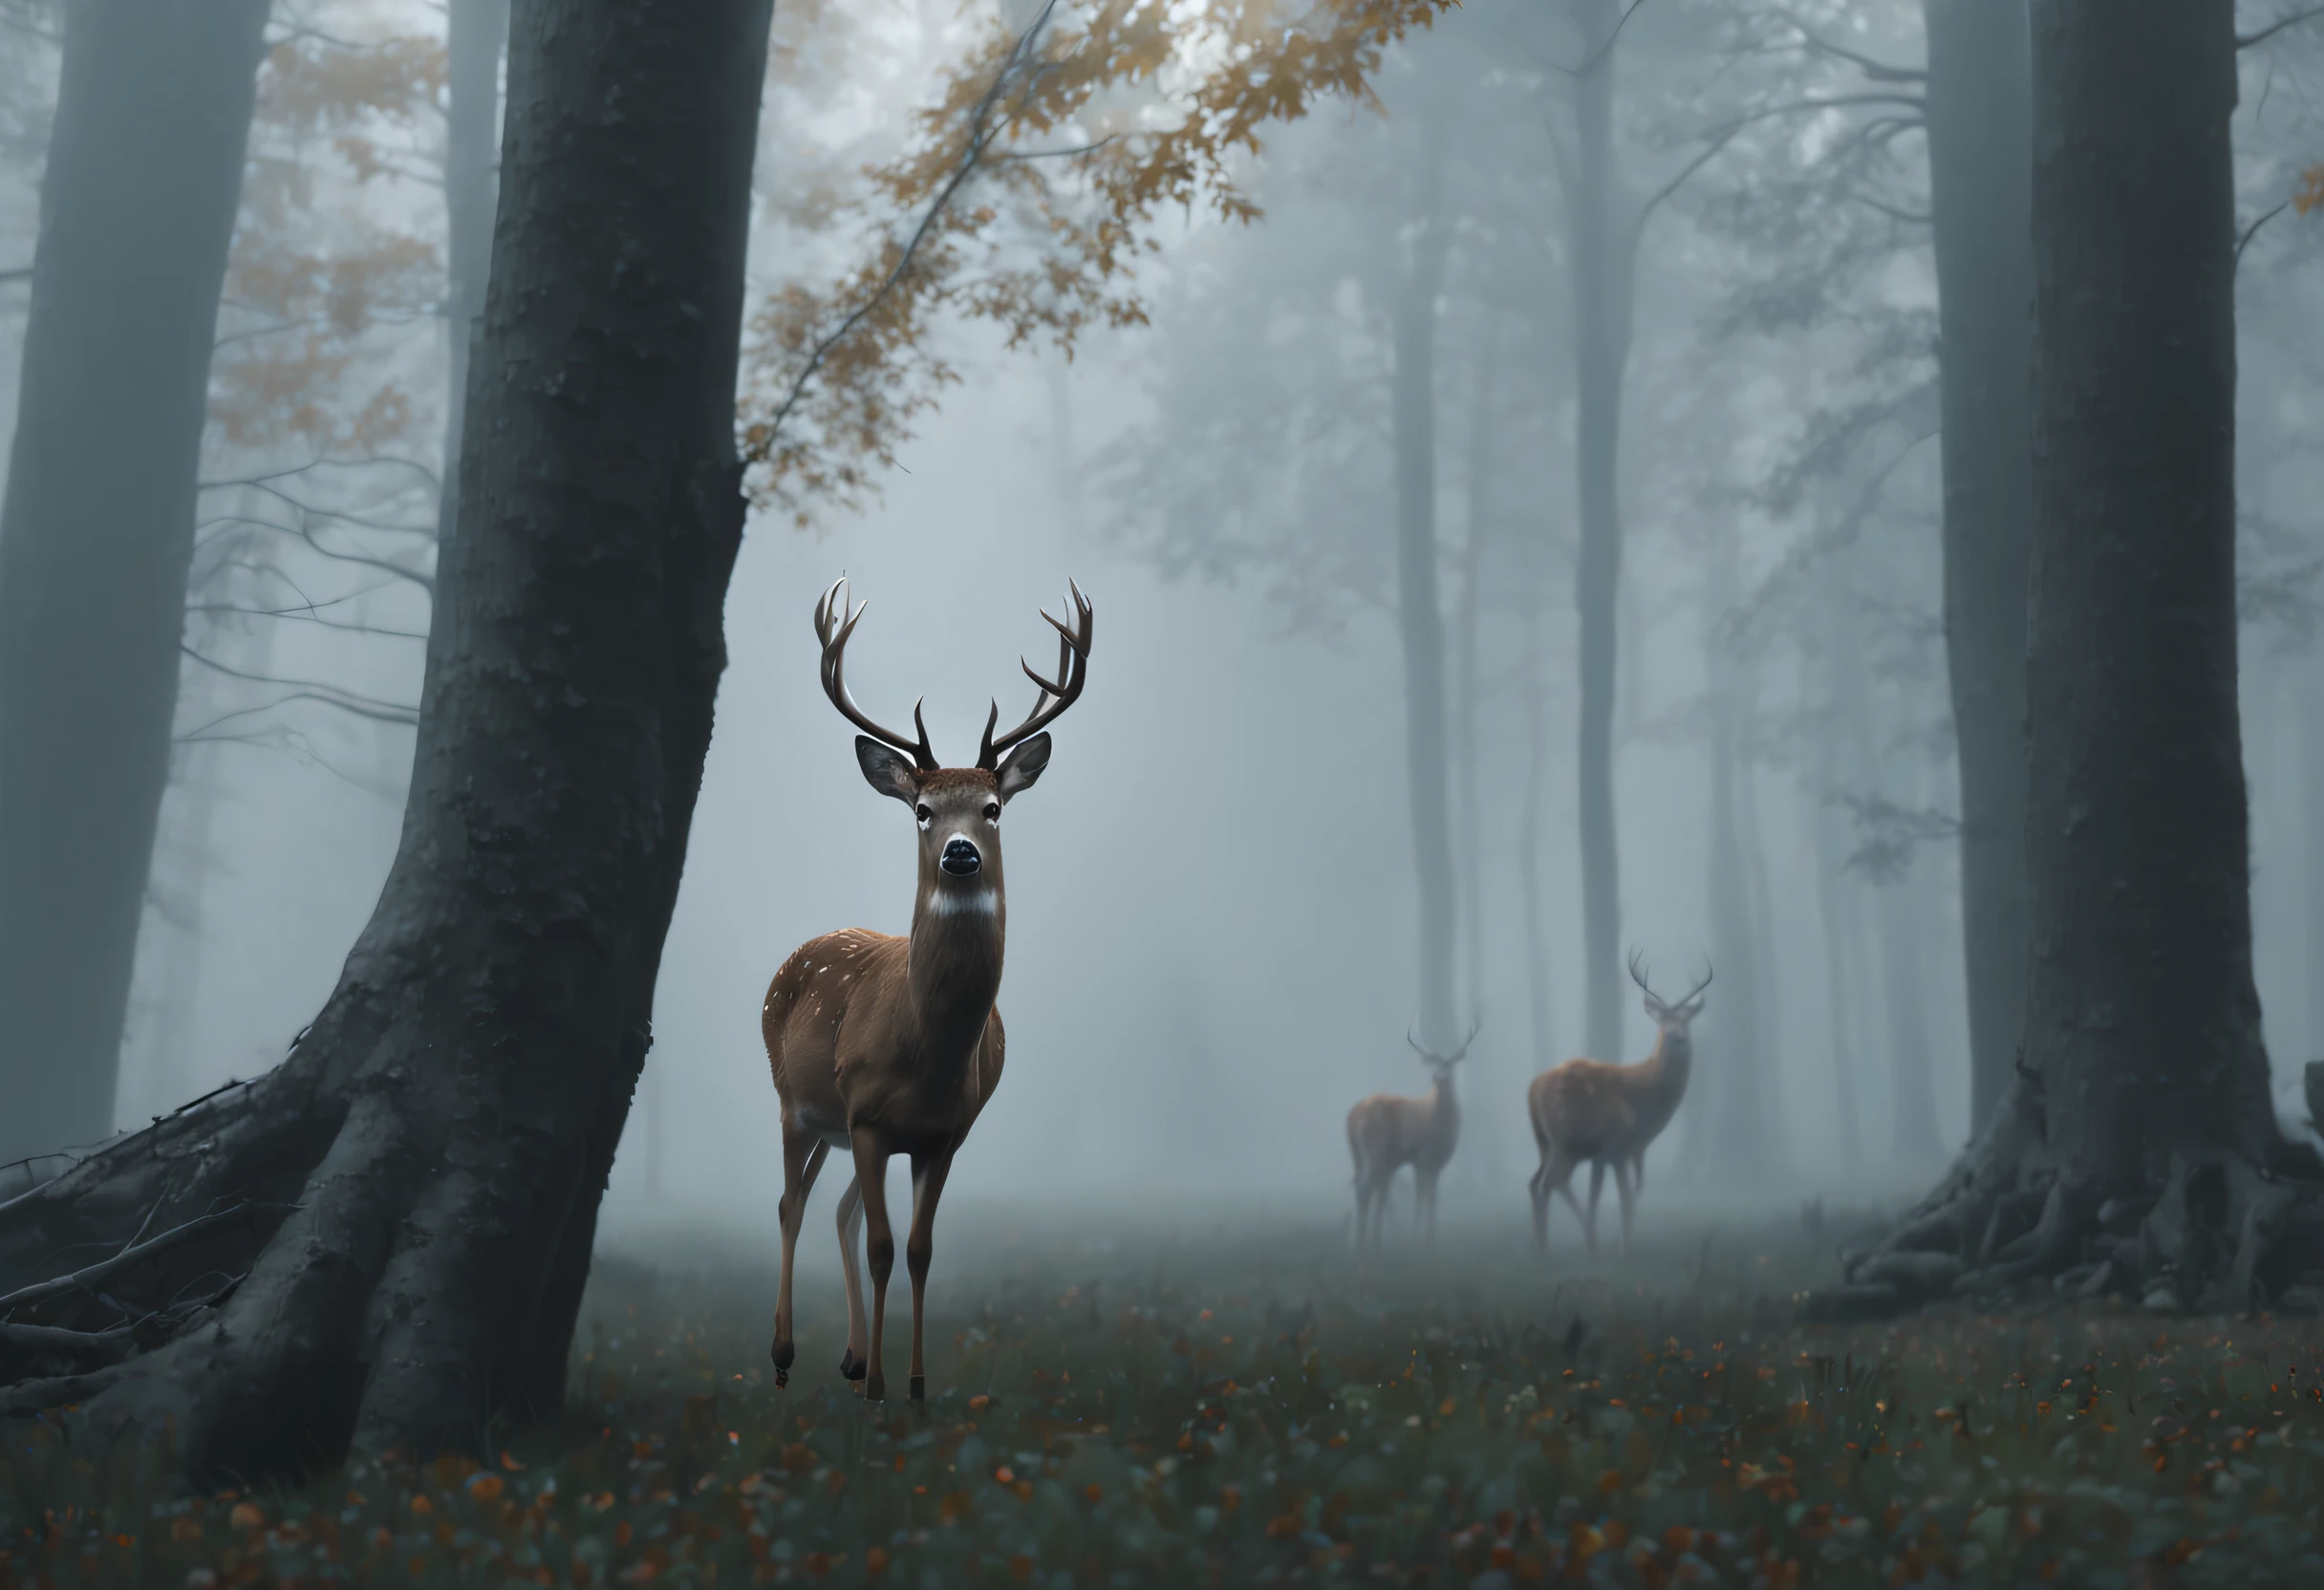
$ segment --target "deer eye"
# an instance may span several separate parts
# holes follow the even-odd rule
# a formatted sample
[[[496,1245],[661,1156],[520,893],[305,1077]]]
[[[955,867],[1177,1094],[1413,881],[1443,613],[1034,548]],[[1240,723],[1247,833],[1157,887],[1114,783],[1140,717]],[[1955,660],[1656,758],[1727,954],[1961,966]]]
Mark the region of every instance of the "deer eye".
[[[988,802],[984,809],[984,816],[988,823],[997,823],[1001,810],[1000,804],[996,802]]]
[[[933,814],[932,810],[926,804],[916,804],[915,809],[915,813],[918,826],[924,828],[928,827],[932,820]]]

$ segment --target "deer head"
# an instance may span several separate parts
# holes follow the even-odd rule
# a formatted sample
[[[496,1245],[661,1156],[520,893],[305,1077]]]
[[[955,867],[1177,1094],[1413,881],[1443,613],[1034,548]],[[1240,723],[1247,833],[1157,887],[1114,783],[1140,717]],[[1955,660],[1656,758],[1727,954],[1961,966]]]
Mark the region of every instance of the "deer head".
[[[822,646],[821,683],[835,707],[863,732],[854,741],[859,763],[871,787],[908,806],[919,831],[920,908],[941,914],[999,912],[1002,883],[999,823],[1006,803],[1034,784],[1049,762],[1052,741],[1045,727],[1075,702],[1085,687],[1093,628],[1093,609],[1075,585],[1069,590],[1073,628],[1041,613],[1061,637],[1056,678],[1045,679],[1022,661],[1024,673],[1041,689],[1033,710],[1018,727],[997,737],[998,703],[992,703],[978,763],[969,768],[943,768],[932,750],[918,701],[914,708],[915,735],[909,739],[875,722],[854,702],[844,682],[844,651],[864,611],[865,603],[849,609],[845,579],[835,582],[816,608],[815,628]]]
[[[1408,1029],[1408,1042],[1420,1057],[1434,1078],[1440,1082],[1449,1082],[1454,1068],[1465,1057],[1480,1028],[1480,1021],[1473,1020],[1472,1028],[1456,1048],[1449,1054],[1440,1055],[1422,1045],[1413,1032]]]
[[[1645,1010],[1665,1040],[1684,1043],[1689,1041],[1689,1023],[1701,1013],[1704,994],[1712,979],[1713,972],[1707,962],[1705,978],[1677,1001],[1666,1001],[1651,990],[1641,952],[1633,952],[1628,960],[1629,975],[1642,990]]]

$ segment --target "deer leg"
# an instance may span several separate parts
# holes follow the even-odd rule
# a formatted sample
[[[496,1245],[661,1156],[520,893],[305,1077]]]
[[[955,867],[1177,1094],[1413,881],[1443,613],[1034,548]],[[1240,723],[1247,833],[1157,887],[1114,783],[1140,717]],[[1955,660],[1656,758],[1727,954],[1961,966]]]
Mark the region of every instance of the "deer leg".
[[[1601,1200],[1607,1163],[1602,1159],[1592,1159],[1591,1164],[1591,1175],[1587,1214],[1585,1219],[1590,1251],[1595,1254],[1599,1251],[1595,1235],[1595,1220]]]
[[[886,1198],[885,1174],[891,1151],[885,1140],[867,1128],[856,1128],[851,1136],[867,1230],[866,1258],[872,1280],[872,1305],[864,1396],[871,1401],[884,1400],[883,1344],[886,1292],[894,1258],[894,1243]]]
[[[948,1148],[938,1154],[914,1157],[915,1210],[906,1248],[906,1260],[913,1292],[913,1321],[908,1396],[914,1403],[926,1403],[926,1382],[924,1361],[924,1290],[933,1252],[933,1229],[936,1208],[949,1173],[954,1149]]]
[[[1616,1162],[1615,1176],[1622,1228],[1622,1255],[1626,1260],[1630,1250],[1634,1217],[1636,1161],[1625,1160]]]
[[[1436,1223],[1436,1173],[1424,1172],[1415,1165],[1415,1225],[1421,1225],[1423,1208],[1425,1207],[1425,1226],[1423,1241],[1432,1247]]]
[[[865,1375],[868,1351],[866,1317],[861,1279],[861,1242],[862,1202],[861,1182],[852,1178],[838,1203],[837,1224],[845,1278],[848,1311],[848,1337],[841,1365],[842,1376],[850,1381],[860,1381]]]
[[[1550,1151],[1544,1147],[1541,1161],[1528,1183],[1533,1217],[1534,1239],[1537,1252],[1545,1255],[1548,1250],[1548,1212],[1551,1195],[1550,1180],[1552,1158]]]
[[[1563,1197],[1586,1237],[1591,1237],[1594,1249],[1594,1238],[1589,1222],[1572,1190],[1571,1178],[1580,1162],[1560,1149],[1547,1172],[1556,1192]]]
[[[819,1137],[786,1128],[784,1135],[785,1192],[779,1204],[781,1257],[774,1335],[770,1351],[778,1388],[785,1386],[794,1355],[793,1333],[793,1278],[795,1246],[808,1194],[828,1152],[828,1145]]]

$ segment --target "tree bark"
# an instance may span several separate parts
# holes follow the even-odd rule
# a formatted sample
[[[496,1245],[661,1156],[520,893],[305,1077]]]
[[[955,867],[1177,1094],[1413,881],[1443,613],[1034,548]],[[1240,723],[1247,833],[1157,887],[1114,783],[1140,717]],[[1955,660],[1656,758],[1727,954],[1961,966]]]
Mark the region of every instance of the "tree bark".
[[[2161,1176],[2174,1150],[2229,1147],[2255,1153],[2275,1138],[2251,965],[2247,803],[2240,746],[2235,592],[2233,192],[2229,122],[2238,91],[2231,0],[2042,0],[2034,7],[2036,283],[2034,533],[2028,660],[2029,1051],[2050,1084],[2055,1150],[2114,1193]]]
[[[1622,392],[1631,335],[1630,218],[1616,173],[1613,141],[1615,35],[1622,15],[1616,0],[1571,0],[1586,65],[1576,84],[1576,138],[1565,186],[1575,329],[1577,483],[1579,524],[1576,579],[1579,640],[1580,718],[1577,743],[1584,950],[1586,1053],[1611,1062],[1621,1056],[1625,978],[1622,968],[1619,861],[1612,764],[1622,537],[1618,483]]]
[[[1441,116],[1431,116],[1424,131],[1419,235],[1395,291],[1390,312],[1393,357],[1391,403],[1396,505],[1399,621],[1405,681],[1408,791],[1418,889],[1419,1026],[1423,1041],[1444,1054],[1458,1042],[1453,1016],[1454,867],[1451,835],[1445,684],[1445,639],[1438,583],[1435,505],[1435,349],[1438,299],[1450,238],[1441,212],[1445,134]]]
[[[439,539],[447,541],[456,530],[458,480],[471,344],[484,309],[490,264],[500,147],[500,75],[508,25],[508,0],[447,0],[447,106],[444,175],[447,231],[446,321],[448,379]]]
[[[0,1210],[0,1286],[86,1229],[120,1237],[151,1210],[161,1230],[229,1193],[250,1199],[252,1259],[188,1243],[194,1270],[248,1268],[237,1291],[99,1386],[85,1378],[0,1394],[0,1407],[89,1399],[87,1417],[170,1429],[193,1472],[252,1479],[334,1461],[353,1444],[418,1452],[473,1444],[493,1418],[556,1410],[602,1191],[649,1043],[654,979],[678,886],[722,663],[721,607],[744,516],[732,426],[751,176],[769,0],[516,0],[503,183],[485,314],[470,369],[460,533],[444,548],[403,843],[375,913],[317,1021],[276,1072],[129,1139]]]
[[[2323,1163],[2284,1141],[2275,1124],[2251,963],[2248,831],[2239,726],[2235,591],[2233,203],[2229,126],[2238,82],[2232,0],[2036,0],[2034,8],[2035,297],[2034,534],[2028,635],[2028,991],[2025,1072],[1947,1178],[1879,1251],[1850,1265],[1853,1286],[1908,1297],[1919,1249],[1950,1250],[1966,1269],[1955,1289],[1982,1289],[2052,1274],[2092,1289],[2141,1291],[2150,1306],[2250,1307],[2289,1278],[2288,1255],[2324,1239]]]
[[[2305,917],[2306,1032],[2306,1061],[2324,1059],[2324,673],[2312,663],[2303,672],[2302,775],[2305,839],[2303,874]]]
[[[2032,96],[2028,27],[2024,0],[1924,0],[1928,57],[1926,115],[1939,295],[1945,591],[1948,671],[1958,749],[1964,934],[1970,1042],[1972,1130],[1989,1117],[2011,1081],[2025,1012],[2026,941],[2025,813],[2026,609],[2034,506],[2031,432],[2033,290]]]
[[[101,1139],[112,1133],[119,1046],[155,830],[166,782],[212,340],[240,189],[268,8],[264,0],[84,0],[65,10],[61,80],[42,194],[7,493],[0,505],[0,1161]]]

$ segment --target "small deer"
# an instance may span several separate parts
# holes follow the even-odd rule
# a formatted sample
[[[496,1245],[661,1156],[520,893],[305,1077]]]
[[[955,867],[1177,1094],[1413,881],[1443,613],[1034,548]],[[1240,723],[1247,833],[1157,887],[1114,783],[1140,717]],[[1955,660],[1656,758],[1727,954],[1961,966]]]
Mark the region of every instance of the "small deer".
[[[918,834],[918,875],[911,931],[905,937],[849,928],[804,943],[777,971],[763,1008],[763,1032],[782,1109],[785,1189],[780,1207],[783,1254],[771,1356],[780,1388],[793,1361],[792,1262],[807,1196],[830,1149],[850,1153],[855,1175],[837,1211],[850,1314],[841,1375],[863,1382],[867,1399],[884,1399],[884,1308],[894,1251],[884,1183],[891,1155],[910,1156],[915,1195],[905,1257],[914,1293],[909,1397],[925,1400],[923,1309],[936,1211],[956,1154],[1002,1076],[1005,1038],[996,1000],[1001,977],[1006,913],[999,824],[1005,805],[1036,783],[1052,755],[1047,727],[1083,694],[1094,624],[1090,602],[1071,588],[1072,628],[1042,612],[1061,639],[1055,679],[1023,670],[1041,690],[1032,712],[1018,727],[997,737],[998,704],[992,706],[976,767],[942,768],[932,751],[918,704],[911,740],[873,721],[854,703],[843,681],[843,653],[864,609],[849,612],[844,579],[826,591],[815,612],[823,688],[838,711],[858,728],[856,758],[869,784],[911,808]],[[866,1257],[873,1282],[868,1339],[855,1246],[858,1222],[869,1222]]]
[[[1712,971],[1679,1001],[1665,1001],[1651,990],[1637,953],[1628,959],[1630,976],[1643,991],[1645,1011],[1658,1027],[1655,1050],[1644,1062],[1626,1064],[1574,1058],[1538,1076],[1528,1089],[1528,1111],[1541,1161],[1530,1183],[1536,1248],[1546,1253],[1551,1194],[1562,1194],[1582,1225],[1591,1254],[1597,1252],[1595,1218],[1607,1168],[1613,1168],[1621,1212],[1623,1253],[1628,1253],[1645,1150],[1673,1117],[1688,1085],[1692,1055],[1689,1023],[1700,1012]],[[1569,1187],[1573,1171],[1585,1161],[1592,1167],[1589,1206],[1585,1214]]]
[[[1408,1031],[1408,1041],[1432,1075],[1431,1092],[1422,1098],[1378,1093],[1357,1103],[1347,1115],[1346,1131],[1354,1168],[1357,1249],[1379,1245],[1389,1185],[1399,1169],[1409,1163],[1414,1171],[1414,1220],[1432,1243],[1435,1222],[1437,1179],[1457,1147],[1461,1116],[1452,1085],[1453,1073],[1477,1033],[1474,1021],[1468,1036],[1451,1055],[1438,1055],[1426,1048]]]

